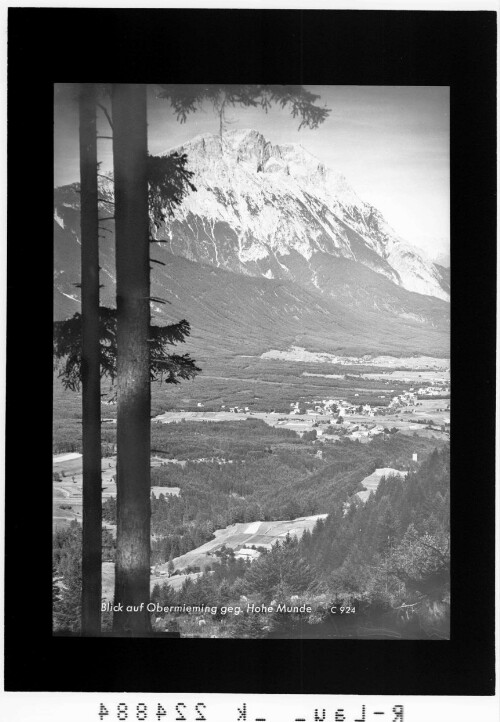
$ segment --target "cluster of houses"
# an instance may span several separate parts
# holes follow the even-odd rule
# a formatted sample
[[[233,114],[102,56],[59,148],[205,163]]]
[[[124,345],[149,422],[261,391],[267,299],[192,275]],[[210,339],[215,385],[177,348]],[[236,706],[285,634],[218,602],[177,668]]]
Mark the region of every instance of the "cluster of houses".
[[[362,404],[358,405],[345,400],[331,399],[325,399],[313,402],[313,405],[306,409],[304,403],[296,402],[290,403],[290,415],[304,415],[315,416],[319,415],[334,416],[339,419],[349,415],[360,415],[370,417],[395,413],[394,409],[416,406],[420,397],[441,397],[449,395],[450,391],[449,386],[429,386],[416,389],[412,388],[392,397],[390,401],[382,405]],[[383,394],[378,397],[385,400],[387,395]]]
[[[355,413],[360,407],[345,400],[329,399],[324,399],[320,401],[315,401],[313,406],[305,409],[305,405],[298,402],[294,402],[290,403],[290,415],[295,415],[304,414],[312,416],[322,415],[333,416],[344,416],[350,413]],[[372,409],[369,404],[360,408]]]
[[[445,397],[450,395],[450,386],[428,386],[419,388],[416,393],[419,398],[424,397]]]
[[[304,415],[313,416],[322,415],[340,417],[357,414],[370,417],[393,413],[395,409],[417,405],[418,399],[435,397],[442,398],[450,395],[450,385],[444,385],[445,382],[436,382],[436,384],[418,388],[412,388],[393,397],[387,402],[388,394],[381,394],[377,397],[383,401],[382,405],[358,404],[338,399],[324,399],[305,404],[304,402],[291,402],[289,415]],[[247,414],[252,413],[248,406],[229,406],[222,404],[220,410],[226,412],[238,414]],[[206,405],[198,401],[197,407],[201,409]],[[354,397],[360,396],[356,393]]]
[[[234,556],[237,559],[242,559],[250,561],[254,561],[256,559],[261,555],[260,551],[254,548],[248,548],[243,546],[236,549]],[[261,545],[266,547],[271,548],[271,544],[267,545]]]
[[[316,429],[317,437],[325,440],[330,436],[336,437],[341,436],[356,440],[368,440],[373,437],[384,433],[384,426],[373,423],[358,423],[349,421],[339,417],[335,425],[319,423]]]
[[[390,402],[389,401],[389,406],[391,409],[404,407],[407,406],[413,406],[417,404],[418,393],[414,389],[410,389],[397,396],[393,396]]]
[[[347,421],[346,427],[347,425],[346,432],[348,437],[355,440],[364,438],[369,439],[384,433],[384,427],[380,425],[376,425],[368,427],[364,425],[360,424],[353,424]]]
[[[336,418],[341,421],[345,417],[353,414],[373,417],[382,410],[386,409],[387,407],[372,406],[371,404],[363,404],[357,405],[346,400],[330,399],[323,400],[314,402],[313,406],[304,410],[303,405],[298,402],[293,402],[289,405],[291,406],[290,415],[302,415],[315,416],[322,415]]]

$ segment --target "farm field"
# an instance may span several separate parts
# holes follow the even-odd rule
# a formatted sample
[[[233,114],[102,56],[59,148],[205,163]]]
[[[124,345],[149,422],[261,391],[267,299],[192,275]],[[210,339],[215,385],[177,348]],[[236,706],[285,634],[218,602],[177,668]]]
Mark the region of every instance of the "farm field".
[[[214,553],[224,545],[235,550],[241,547],[260,546],[268,548],[279,541],[285,538],[287,534],[300,538],[305,530],[312,530],[317,520],[326,518],[327,514],[308,516],[286,521],[258,522],[234,524],[214,532],[215,539],[183,555],[173,559],[174,568],[181,570],[189,566],[198,566],[201,570],[215,560]],[[157,584],[163,584],[167,583],[175,590],[180,589],[187,578],[196,579],[202,572],[194,572],[187,574],[177,574],[171,577],[167,576],[167,564],[155,566],[155,572],[151,574],[151,590]],[[102,566],[103,582],[103,597],[112,602],[114,591],[114,564],[106,561]]]
[[[193,380],[177,385],[152,383],[152,417],[167,419],[198,418],[218,420],[225,418],[221,413],[228,412],[230,407],[248,408],[250,413],[272,424],[276,417],[271,413],[288,414],[293,403],[311,404],[320,399],[333,398],[357,404],[388,405],[391,395],[409,391],[412,386],[448,379],[449,359],[421,359],[417,369],[375,365],[374,359],[350,365],[304,360],[283,361],[275,358],[262,359],[257,356],[234,355],[226,358],[199,356],[195,357],[203,372]],[[81,394],[64,389],[56,374],[54,380],[54,406],[53,453],[81,452]],[[110,397],[103,396],[102,417],[103,454],[108,456],[114,451],[116,428],[116,406]],[[216,416],[163,416],[166,412],[183,414],[214,413]],[[391,357],[391,362],[403,364],[411,361]],[[230,419],[235,420],[246,417],[232,414]],[[435,363],[436,368],[425,365]]]
[[[300,347],[293,346],[288,350],[284,351],[278,350],[269,350],[262,354],[260,358],[267,359],[277,359],[283,361],[295,361],[339,364],[347,366],[356,365],[370,365],[391,368],[420,369],[444,369],[449,367],[449,359],[427,356],[409,356],[411,357],[367,354],[362,356],[345,356],[322,352],[312,352]]]
[[[110,562],[104,562],[102,566],[102,596],[105,601],[113,602],[114,594],[114,563]],[[200,576],[201,572],[194,572],[189,574],[181,574],[168,578],[167,576],[151,575],[151,590],[157,584],[165,584],[166,582],[176,591],[180,589],[187,578],[193,580]]]
[[[375,372],[361,373],[354,378],[363,379],[371,379],[387,381],[394,380],[417,384],[446,383],[450,384],[450,375],[448,370],[423,370],[419,369],[415,371],[409,370],[402,369],[398,370],[383,372]],[[303,376],[310,377],[337,378],[335,379],[345,378],[340,374],[327,374],[307,372],[303,372]]]
[[[357,495],[364,503],[372,493],[376,491],[382,477],[395,476],[405,476],[407,473],[391,468],[378,468],[371,474],[363,479],[361,483],[365,489],[364,491],[357,492]]]
[[[426,399],[419,402],[419,406],[400,409],[395,409],[393,413],[387,413],[380,417],[372,417],[370,420],[385,426],[395,427],[402,432],[415,432],[419,435],[423,434],[425,428],[421,422],[425,420],[430,422],[434,425],[439,426],[450,420],[450,408],[445,408],[451,404],[448,399]],[[359,423],[367,422],[367,417],[360,414],[351,414],[345,418],[352,422]],[[439,436],[435,438],[443,438]]]
[[[54,530],[66,526],[74,519],[81,522],[82,516],[82,455],[78,453],[59,454],[53,457],[53,472],[55,476],[53,483],[53,518]],[[116,456],[102,458],[102,494],[103,500],[116,495]],[[178,495],[180,490],[178,487],[152,487],[152,492],[157,496],[161,493]],[[152,457],[151,462],[152,467],[161,465],[167,461],[157,457]],[[106,527],[115,530],[114,526],[104,523]]]
[[[269,549],[276,542],[285,538],[287,534],[300,538],[305,530],[312,530],[317,520],[321,518],[326,518],[327,514],[319,514],[286,521],[258,521],[250,523],[239,523],[214,531],[215,539],[181,556],[173,559],[175,569],[182,569],[188,566],[198,566],[202,568],[213,562],[213,554],[224,545],[235,550],[241,547],[261,546]],[[166,564],[158,568],[167,570]]]
[[[236,421],[244,421],[248,418],[258,419],[263,421],[270,426],[287,426],[294,427],[295,424],[300,424],[307,422],[310,426],[312,418],[314,421],[321,418],[321,414],[298,414],[290,418],[282,413],[274,412],[244,412],[240,413],[236,412],[220,411],[215,412],[177,411],[167,411],[153,419],[154,422],[168,423],[177,423],[183,420],[220,422],[227,421],[231,422]]]
[[[165,424],[178,423],[184,420],[189,421],[225,422],[244,421],[248,418],[259,419],[271,426],[292,430],[301,433],[312,429],[315,423],[328,420],[325,415],[318,413],[295,414],[247,412],[243,413],[220,411],[216,412],[190,411],[167,411],[153,419],[154,422],[160,422]],[[396,410],[381,417],[367,417],[361,414],[350,414],[345,417],[348,421],[355,423],[364,423],[369,422],[386,426],[394,427],[403,432],[415,432],[420,435],[428,436],[425,427],[416,421],[428,420],[436,425],[441,425],[450,419],[450,410],[444,407],[449,404],[449,400],[435,399],[425,399],[420,402],[420,406]],[[446,438],[446,434],[436,431],[436,438]]]

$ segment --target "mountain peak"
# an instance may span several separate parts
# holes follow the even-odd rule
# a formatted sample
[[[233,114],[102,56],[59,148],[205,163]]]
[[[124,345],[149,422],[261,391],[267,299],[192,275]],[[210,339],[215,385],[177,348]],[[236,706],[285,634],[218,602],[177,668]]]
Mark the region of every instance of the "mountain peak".
[[[186,224],[183,240],[171,236],[170,223],[165,230],[176,252],[242,273],[278,278],[311,276],[311,283],[318,289],[316,277],[309,267],[314,254],[323,254],[360,263],[410,291],[448,299],[448,290],[434,264],[399,239],[378,211],[359,197],[344,175],[326,167],[324,163],[298,143],[274,143],[252,127],[227,130],[222,135],[209,133],[196,137],[176,150],[188,154],[188,167],[195,173],[194,184],[198,191],[188,195],[180,208],[176,210],[174,224]],[[201,238],[206,238],[205,245],[199,248]],[[307,267],[299,269],[298,265],[305,262]]]
[[[234,129],[224,132],[223,137],[234,146],[240,145],[243,142],[251,141],[255,142],[264,143],[268,142],[260,132],[250,128],[245,128],[243,129]]]
[[[299,143],[274,144],[258,131],[250,128],[227,130],[223,135],[208,133],[199,135],[182,145],[165,152],[165,155],[175,152],[187,153],[193,166],[198,165],[200,160],[205,161],[209,159],[213,171],[220,162],[225,166],[232,163],[241,164],[256,172],[275,173],[293,177],[315,179],[326,179],[327,170],[323,163]]]
[[[318,263],[321,258],[326,265],[333,259],[342,259],[364,266],[406,290],[449,300],[449,285],[441,270],[415,248],[401,240],[376,208],[359,197],[343,174],[330,169],[299,143],[273,143],[256,129],[231,129],[221,134],[204,133],[165,153],[186,153],[196,192],[189,192],[161,230],[158,239],[167,240],[175,254],[244,274],[277,279],[295,279],[327,294],[329,283],[321,283]],[[103,188],[100,195],[111,194],[113,189]],[[57,217],[66,223],[59,211]]]

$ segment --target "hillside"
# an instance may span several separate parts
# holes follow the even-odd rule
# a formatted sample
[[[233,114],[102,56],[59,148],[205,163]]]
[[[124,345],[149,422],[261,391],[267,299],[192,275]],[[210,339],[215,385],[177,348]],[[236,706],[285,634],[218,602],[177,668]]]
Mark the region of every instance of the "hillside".
[[[362,200],[341,173],[328,168],[318,159],[298,144],[274,145],[256,130],[236,130],[225,133],[223,137],[206,133],[173,150],[187,155],[189,169],[194,172],[193,182],[197,190],[189,194],[157,236],[171,242],[171,251],[189,258],[250,275],[263,275],[269,278],[289,278],[335,296],[335,290],[317,280],[312,259],[320,266],[327,257],[350,259],[374,271],[407,290],[448,300],[449,294],[439,269],[397,235],[376,208]],[[295,267],[300,256],[300,268]]]
[[[344,294],[343,302],[293,283],[243,275],[191,261],[168,253],[163,245],[153,246],[152,255],[166,265],[153,264],[151,295],[167,300],[167,305],[152,304],[154,322],[161,324],[188,318],[192,328],[189,346],[191,350],[203,354],[259,354],[274,348],[285,350],[295,344],[309,350],[361,354],[367,351],[394,354],[426,352],[431,355],[446,356],[448,352],[447,303],[409,292],[395,286],[370,270],[339,259],[330,262],[345,269],[339,284],[339,295]],[[75,232],[65,231],[55,224],[55,253],[56,259],[54,313],[56,319],[67,318],[79,310],[79,255],[80,249]],[[104,305],[114,305],[114,256],[111,239],[101,243],[102,288],[100,301]],[[401,299],[408,309],[405,318],[396,316],[391,309],[395,305],[401,305]],[[318,271],[325,275],[334,271],[326,267]],[[378,310],[368,308],[371,303],[377,303]],[[349,273],[358,280],[349,283]]]
[[[173,560],[176,569],[184,569],[190,566],[198,566],[202,569],[211,563],[214,559],[214,554],[224,546],[230,549],[237,550],[241,548],[262,547],[268,549],[274,544],[284,539],[288,535],[300,538],[306,529],[311,531],[314,527],[317,520],[326,518],[327,514],[321,514],[282,521],[257,521],[250,523],[236,523],[214,532],[215,538],[196,548],[178,557]],[[166,571],[168,566],[166,563],[158,569]]]
[[[286,350],[295,344],[308,350],[357,354],[368,353],[449,355],[449,276],[445,268],[432,264],[396,237],[377,210],[360,200],[344,178],[329,170],[299,146],[272,146],[256,131],[240,131],[224,136],[200,136],[178,150],[188,155],[188,166],[195,174],[196,192],[190,192],[173,216],[157,233],[158,243],[151,244],[151,295],[165,300],[167,304],[152,303],[153,321],[160,324],[187,318],[192,325],[191,349],[200,356],[262,353],[272,348]],[[79,188],[77,183],[54,190],[54,318],[66,318],[79,310],[80,252]],[[102,305],[114,305],[114,222],[103,220],[100,247]],[[100,198],[112,200],[112,182],[102,181]],[[101,216],[109,216],[109,202],[101,202]]]

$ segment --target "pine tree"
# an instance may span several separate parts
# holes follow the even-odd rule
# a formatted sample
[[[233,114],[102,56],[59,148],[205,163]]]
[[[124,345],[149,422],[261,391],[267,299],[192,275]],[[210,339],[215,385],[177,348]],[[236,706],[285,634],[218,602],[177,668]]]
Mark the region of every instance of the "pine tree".
[[[61,589],[59,598],[56,602],[54,609],[54,618],[57,629],[62,631],[79,632],[81,628],[82,594],[82,584],[81,561],[74,559],[72,568],[65,577]]]
[[[102,506],[101,497],[101,438],[99,344],[99,263],[96,108],[96,86],[92,83],[82,83],[80,90],[79,106],[80,114],[80,160],[81,244],[81,305],[82,311],[81,352],[82,400],[82,477],[82,523],[83,531],[82,554],[82,630],[84,634],[96,635],[100,634],[101,568],[102,561],[101,544]]]
[[[59,631],[81,632],[82,590],[82,565],[81,561],[82,547],[82,528],[75,520],[66,529],[56,533],[54,548],[54,570],[59,577],[58,581],[59,593],[55,593],[53,584],[53,617],[55,629]]]
[[[287,536],[283,542],[275,545],[270,552],[262,556],[253,563],[245,575],[245,580],[248,592],[260,592],[265,599],[270,599],[277,594],[281,597],[307,590],[314,578],[312,571],[300,555],[298,542],[295,538]]]
[[[150,391],[148,334],[150,321],[149,240],[146,86],[131,84],[114,84],[112,91],[113,150],[115,197],[117,296],[117,441],[118,453],[117,496],[118,518],[115,587],[115,602],[122,602],[125,606],[146,601],[149,597],[150,533]],[[262,107],[265,111],[273,103],[290,108],[293,117],[300,117],[300,126],[317,127],[326,117],[329,111],[316,105],[317,96],[298,86],[261,85],[217,86],[196,85],[180,86],[161,85],[160,97],[168,97],[181,121],[203,100],[217,101],[224,94],[228,106]],[[151,629],[148,614],[115,614],[115,631],[130,634]]]
[[[262,615],[250,613],[245,613],[234,617],[231,621],[230,628],[230,636],[234,638],[245,638],[256,639],[266,637],[266,631],[262,628],[267,625]]]

